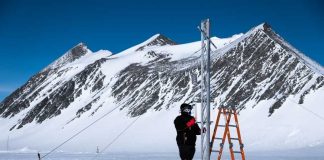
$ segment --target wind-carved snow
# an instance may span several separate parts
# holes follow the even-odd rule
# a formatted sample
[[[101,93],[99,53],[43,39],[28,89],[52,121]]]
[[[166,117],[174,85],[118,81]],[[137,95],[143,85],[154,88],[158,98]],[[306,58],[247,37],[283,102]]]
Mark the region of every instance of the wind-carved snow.
[[[200,97],[200,41],[184,44],[178,44],[161,34],[157,34],[142,43],[114,55],[110,51],[101,50],[93,53],[83,44],[76,45],[64,55],[34,76],[25,84],[0,103],[0,130],[5,131],[0,137],[0,142],[6,142],[8,134],[15,143],[14,148],[21,148],[26,146],[44,151],[67,138],[109,111],[118,108],[89,130],[75,141],[65,145],[61,150],[84,151],[89,151],[99,146],[103,146],[111,140],[132,121],[133,117],[142,116],[139,120],[118,143],[113,150],[121,151],[126,150],[165,150],[176,151],[175,134],[172,121],[178,114],[180,104]],[[317,131],[311,124],[322,126],[322,121],[300,108],[297,103],[323,115],[324,109],[320,107],[321,98],[324,94],[324,77],[312,63],[300,54],[271,29],[269,25],[264,23],[243,34],[238,34],[228,38],[211,38],[217,49],[212,46],[211,65],[211,97],[215,102],[213,106],[213,118],[218,106],[236,107],[240,112],[241,125],[243,137],[247,150],[268,149],[283,149],[301,147],[306,147],[310,144],[322,145],[324,138],[321,130]],[[50,141],[47,137],[53,137]]]

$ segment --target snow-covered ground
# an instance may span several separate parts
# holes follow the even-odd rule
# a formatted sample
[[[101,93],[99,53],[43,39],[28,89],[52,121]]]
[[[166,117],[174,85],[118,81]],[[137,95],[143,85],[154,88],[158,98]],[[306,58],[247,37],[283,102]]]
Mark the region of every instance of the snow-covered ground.
[[[107,153],[99,155],[92,153],[57,153],[50,156],[46,159],[53,160],[88,160],[92,159],[101,160],[180,160],[178,153],[174,152],[169,152],[145,153],[141,152],[135,153],[120,153]],[[246,154],[246,159],[251,160],[324,160],[324,152],[308,152],[288,151],[280,151],[278,152],[254,152]],[[0,160],[16,160],[20,159],[27,160],[33,160],[37,159],[37,153],[6,153],[0,152]],[[229,160],[230,158],[228,154],[224,152],[222,160]],[[194,160],[200,160],[200,154],[196,152]],[[216,159],[216,155],[212,155],[211,159]],[[239,159],[238,157],[235,158]]]
[[[111,93],[110,85],[100,93],[102,98],[88,111],[79,118],[75,118],[75,113],[83,106],[93,99],[94,95],[88,90],[83,90],[83,94],[66,108],[62,110],[60,115],[50,118],[39,124],[34,121],[19,129],[8,130],[14,125],[28,112],[30,108],[24,110],[12,118],[0,119],[0,151],[0,159],[35,159],[37,152],[46,153],[108,112],[112,111],[108,116],[99,121],[68,143],[59,148],[58,153],[54,153],[50,159],[89,159],[97,147],[103,148],[118,136],[123,130],[136,119],[127,116],[127,109],[119,110]],[[255,106],[247,104],[245,109],[240,112],[239,121],[246,153],[249,160],[263,160],[278,159],[289,160],[324,159],[324,155],[315,155],[322,152],[324,141],[324,120],[314,115],[313,111],[320,115],[324,115],[324,110],[322,106],[324,91],[323,87],[315,92],[311,91],[302,105],[297,105],[298,97],[291,97],[269,118],[269,106],[274,103],[272,99],[262,101]],[[182,102],[172,104],[169,108],[156,111],[152,108],[143,115],[99,158],[104,159],[155,159],[159,160],[166,159],[178,159],[175,137],[176,133],[173,123],[174,118],[179,114],[179,107]],[[109,58],[108,62],[103,64],[101,70],[108,80],[112,79],[120,71],[132,63],[148,63],[151,59],[145,57],[146,51],[134,51],[139,47],[147,43],[159,35],[156,35],[146,41],[113,56],[109,51],[100,51],[93,53],[89,50],[87,54],[76,61],[68,64],[59,70],[71,69],[61,77],[55,77],[48,79],[54,84],[58,82],[65,82],[82,70],[88,65],[101,58]],[[150,46],[145,48],[160,53],[166,52],[171,54],[171,60],[178,60],[191,56],[192,52],[200,49],[200,41],[186,44],[171,46]],[[212,38],[217,47],[221,48],[243,37],[241,33],[232,37],[221,39],[216,37]],[[48,86],[40,94],[39,99],[32,102],[31,107],[41,100],[43,95],[47,96],[52,86]],[[212,119],[216,117],[217,109],[213,109],[212,114]],[[57,61],[49,66],[52,67],[58,65],[62,61]],[[198,152],[200,143],[198,137],[197,146]],[[94,115],[90,114],[98,109]],[[11,152],[4,152],[8,148]],[[280,152],[267,152],[271,150]],[[126,151],[132,153],[120,153]],[[104,84],[108,84],[107,79]],[[98,107],[100,103],[103,107]]]

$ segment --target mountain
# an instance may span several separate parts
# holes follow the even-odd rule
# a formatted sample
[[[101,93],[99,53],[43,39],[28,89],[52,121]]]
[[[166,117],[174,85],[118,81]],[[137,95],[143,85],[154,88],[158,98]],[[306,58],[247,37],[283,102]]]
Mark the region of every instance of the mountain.
[[[12,148],[30,147],[44,152],[64,140],[105,114],[110,113],[109,115],[82,134],[74,141],[62,147],[64,151],[92,151],[98,146],[104,146],[117,135],[136,117],[141,116],[139,120],[115,146],[113,150],[135,150],[139,151],[148,150],[154,151],[165,150],[176,151],[175,132],[173,125],[173,119],[177,116],[180,103],[189,102],[200,96],[200,41],[184,44],[178,44],[165,36],[158,34],[141,43],[117,54],[102,50],[93,53],[85,44],[80,43],[41,71],[33,76],[29,80],[0,103],[0,128],[4,134],[0,135],[0,143],[4,145],[10,136]],[[253,28],[244,34],[238,34],[228,38],[210,38],[218,49],[212,48],[211,59],[211,97],[214,101],[212,111],[214,119],[218,106],[235,107],[240,111],[241,126],[243,137],[247,150],[255,150],[262,149],[266,150],[299,148],[324,145],[324,131],[321,127],[324,123],[317,115],[324,115],[324,109],[320,107],[321,99],[324,95],[324,68],[301,53],[273,31],[269,24],[264,23]]]

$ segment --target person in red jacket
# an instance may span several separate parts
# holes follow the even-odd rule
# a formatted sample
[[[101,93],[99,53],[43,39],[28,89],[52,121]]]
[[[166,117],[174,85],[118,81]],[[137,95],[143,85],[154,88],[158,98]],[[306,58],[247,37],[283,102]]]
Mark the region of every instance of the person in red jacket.
[[[195,118],[191,115],[192,106],[188,104],[184,103],[180,106],[181,114],[182,115],[177,116],[174,121],[174,123],[177,133],[176,139],[179,150],[179,153],[182,160],[192,160],[194,156],[195,152],[196,135],[200,135],[201,134],[201,130],[197,123],[196,122]]]

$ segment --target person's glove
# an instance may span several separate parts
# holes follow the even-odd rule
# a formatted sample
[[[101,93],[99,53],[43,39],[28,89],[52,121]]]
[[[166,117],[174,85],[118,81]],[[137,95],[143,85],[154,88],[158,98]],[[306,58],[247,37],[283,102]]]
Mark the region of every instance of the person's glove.
[[[186,125],[188,127],[192,127],[195,123],[195,119],[193,118],[187,122]]]

